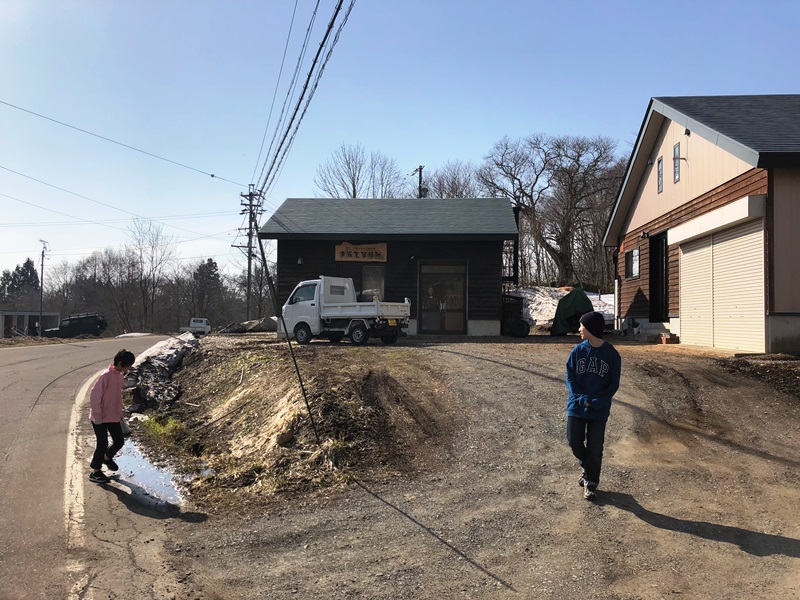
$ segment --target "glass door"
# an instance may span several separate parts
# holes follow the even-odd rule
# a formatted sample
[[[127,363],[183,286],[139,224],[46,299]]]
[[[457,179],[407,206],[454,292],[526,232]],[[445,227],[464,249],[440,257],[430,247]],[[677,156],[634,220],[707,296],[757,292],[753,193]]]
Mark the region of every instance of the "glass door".
[[[419,329],[419,333],[458,334],[466,333],[466,263],[443,264],[420,264],[420,271]]]

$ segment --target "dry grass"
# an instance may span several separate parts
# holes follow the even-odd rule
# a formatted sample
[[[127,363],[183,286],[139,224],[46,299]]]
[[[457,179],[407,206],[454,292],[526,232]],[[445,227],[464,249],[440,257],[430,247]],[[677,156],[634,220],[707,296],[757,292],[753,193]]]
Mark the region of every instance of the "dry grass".
[[[209,508],[252,506],[280,495],[326,491],[345,484],[351,475],[372,480],[413,473],[418,466],[415,457],[418,444],[446,443],[456,420],[451,413],[454,407],[441,385],[442,376],[413,349],[375,345],[363,347],[317,343],[295,349],[314,424],[309,415],[286,344],[248,336],[209,336],[172,379],[180,386],[181,394],[167,412],[156,419],[171,423],[160,432],[173,432],[172,439],[142,437],[150,453],[185,472],[206,473],[192,478],[186,488],[194,503]],[[163,456],[165,448],[172,456]]]

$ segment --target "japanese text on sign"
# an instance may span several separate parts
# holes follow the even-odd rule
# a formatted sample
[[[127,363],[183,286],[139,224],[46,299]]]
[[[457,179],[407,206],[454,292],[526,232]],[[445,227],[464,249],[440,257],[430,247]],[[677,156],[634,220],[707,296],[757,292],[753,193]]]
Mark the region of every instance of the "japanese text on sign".
[[[387,262],[387,243],[372,244],[356,245],[345,242],[335,246],[336,257],[335,261],[366,262]]]

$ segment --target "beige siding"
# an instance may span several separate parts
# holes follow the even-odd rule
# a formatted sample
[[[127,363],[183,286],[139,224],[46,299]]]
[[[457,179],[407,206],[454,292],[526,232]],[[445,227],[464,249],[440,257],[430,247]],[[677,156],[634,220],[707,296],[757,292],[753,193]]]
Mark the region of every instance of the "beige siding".
[[[800,312],[800,248],[800,169],[775,169],[773,176],[774,187],[773,198],[774,214],[772,232],[772,276],[774,280],[772,310],[778,313]]]
[[[685,136],[685,128],[667,120],[664,125],[650,157],[653,163],[642,179],[631,209],[624,231],[629,231],[642,226],[664,215],[697,197],[748,171],[753,166],[735,157],[694,133]],[[680,142],[681,169],[679,182],[673,183],[673,146]],[[657,161],[660,156],[663,160],[663,192],[657,193]]]
[[[765,352],[764,253],[763,219],[753,221],[680,245],[680,270],[681,342],[690,345],[708,346],[750,352]]]
[[[765,352],[764,259],[763,221],[759,219],[713,235],[713,263],[714,347],[751,352]]]
[[[680,284],[681,328],[680,339],[682,344],[705,346],[713,346],[713,307],[711,286],[712,258],[711,236],[680,245]]]

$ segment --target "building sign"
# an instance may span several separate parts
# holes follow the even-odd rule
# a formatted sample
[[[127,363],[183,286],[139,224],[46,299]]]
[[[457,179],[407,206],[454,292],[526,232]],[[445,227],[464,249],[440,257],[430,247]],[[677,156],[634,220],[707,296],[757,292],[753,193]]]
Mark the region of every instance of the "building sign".
[[[387,243],[355,245],[346,242],[335,245],[335,261],[362,262],[387,262]]]

